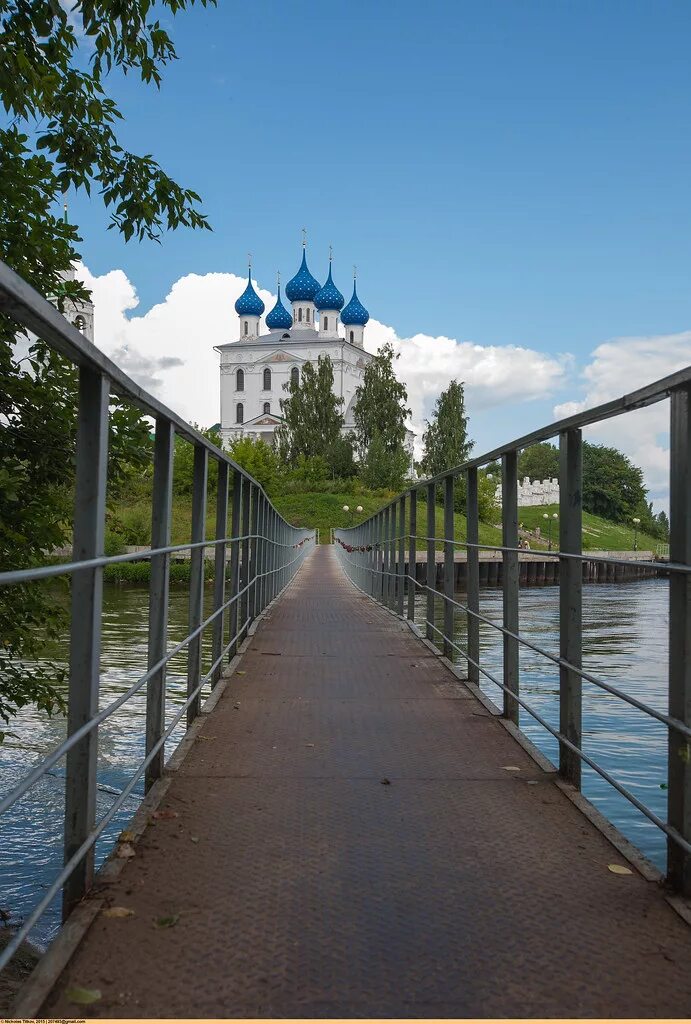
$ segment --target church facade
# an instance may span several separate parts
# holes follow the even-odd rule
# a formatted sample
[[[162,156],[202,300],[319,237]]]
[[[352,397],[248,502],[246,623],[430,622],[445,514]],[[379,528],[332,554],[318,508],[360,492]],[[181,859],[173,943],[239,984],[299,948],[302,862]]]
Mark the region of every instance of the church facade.
[[[335,395],[342,399],[341,411],[344,416],[343,433],[354,429],[353,408],[357,389],[361,384],[365,369],[373,357],[363,347],[365,327],[370,315],[358,298],[355,278],[352,297],[348,303],[333,281],[330,256],[328,277],[322,286],[309,270],[303,241],[302,263],[297,273],[287,284],[285,294],[291,306],[290,313],[283,303],[279,278],[277,302],[264,319],[265,308],[252,283],[250,265],[247,287],[235,304],[239,327],[237,340],[215,347],[220,355],[220,432],[224,445],[238,436],[251,436],[272,443],[275,431],[282,421],[280,399],[288,397],[284,385],[292,379],[299,379],[304,365],[308,361],[315,363],[320,355],[329,356],[333,365]]]

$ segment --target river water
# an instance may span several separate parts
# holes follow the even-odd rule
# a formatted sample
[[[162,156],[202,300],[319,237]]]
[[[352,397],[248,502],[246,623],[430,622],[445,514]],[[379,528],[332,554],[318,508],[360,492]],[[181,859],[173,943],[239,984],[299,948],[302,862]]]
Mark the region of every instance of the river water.
[[[584,586],[584,667],[664,712],[667,702],[668,583],[656,579],[614,584],[593,584]],[[64,760],[0,821],[0,870],[3,881],[0,907],[10,911],[14,924],[27,914],[61,868]],[[583,698],[584,750],[664,819],[666,812],[666,729],[618,699],[585,682]],[[142,588],[106,586],[104,595],[101,706],[110,703],[146,671],[148,592]],[[115,794],[124,788],[144,754],[145,693],[140,692],[108,719],[100,728],[98,817],[108,811]],[[0,792],[6,792],[65,737],[65,721],[59,717],[51,719],[27,708],[12,724],[13,733],[0,748]],[[665,868],[665,846],[663,834],[586,766],[582,785],[585,793],[658,867]],[[521,588],[521,631],[534,642],[558,655],[558,587]],[[521,693],[552,726],[558,726],[558,667],[528,649],[521,648]],[[171,661],[168,676],[167,723],[186,698],[186,656],[184,652]],[[99,840],[96,859],[101,862],[140,802],[143,790],[141,783]],[[481,663],[501,679],[502,663],[501,634],[481,622]],[[187,591],[170,592],[170,646],[187,634]],[[557,761],[557,742],[521,709],[521,728],[551,760]],[[59,923],[60,907],[57,898],[30,937],[39,945],[46,945]],[[501,624],[501,590],[482,589],[481,613]],[[46,650],[46,660],[61,661],[66,657],[64,645]],[[455,636],[465,646],[465,616],[458,613]],[[503,696],[494,684],[484,680],[483,689],[498,704]],[[184,729],[180,724],[166,746],[168,757]],[[416,621],[424,623],[423,601],[416,605]],[[205,644],[205,666],[210,663],[208,638]]]

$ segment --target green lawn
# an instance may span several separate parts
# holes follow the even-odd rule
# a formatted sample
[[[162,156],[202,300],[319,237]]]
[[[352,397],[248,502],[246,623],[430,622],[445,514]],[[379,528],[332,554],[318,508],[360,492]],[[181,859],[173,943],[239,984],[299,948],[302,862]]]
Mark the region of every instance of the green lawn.
[[[597,550],[620,551],[634,549],[634,532],[632,528],[616,524],[589,513],[583,513],[583,550]],[[546,513],[550,516],[559,510],[558,505],[554,505],[519,508],[519,521],[527,530],[534,531],[536,527],[540,528],[543,538],[547,537],[548,526],[542,515]],[[639,550],[655,551],[660,541],[638,530],[637,545]],[[553,545],[558,536],[558,521],[553,521],[552,530]],[[535,543],[531,539],[531,547],[536,547]]]
[[[319,528],[322,543],[328,543],[331,527],[344,528],[362,521],[380,509],[389,499],[383,496],[307,492],[279,495],[274,500],[278,511],[290,522],[299,527]],[[150,544],[150,498],[143,496],[131,498],[110,507],[109,528],[123,537],[126,544]],[[633,530],[585,513],[583,519],[583,550],[633,550]],[[519,521],[526,530],[534,531],[539,525],[543,539],[530,538],[531,549],[538,550],[547,547],[547,525],[542,515],[558,512],[558,506],[519,508]],[[173,503],[172,544],[189,542],[191,530],[191,502],[189,496],[175,496]],[[499,526],[481,523],[479,533],[480,544],[501,545],[501,530]],[[417,510],[417,535],[423,538],[426,533],[426,503],[418,499]],[[466,540],[466,517],[455,513],[454,539]],[[659,541],[639,531],[638,549],[655,551]],[[213,538],[215,529],[215,502],[210,500],[207,518],[207,538]],[[435,536],[443,537],[443,508],[435,506]],[[351,515],[342,510],[346,503],[353,510],[360,504],[364,512]],[[558,539],[558,522],[553,521],[553,547]],[[417,548],[425,550],[426,542],[419,539]],[[408,515],[405,533],[410,533]]]

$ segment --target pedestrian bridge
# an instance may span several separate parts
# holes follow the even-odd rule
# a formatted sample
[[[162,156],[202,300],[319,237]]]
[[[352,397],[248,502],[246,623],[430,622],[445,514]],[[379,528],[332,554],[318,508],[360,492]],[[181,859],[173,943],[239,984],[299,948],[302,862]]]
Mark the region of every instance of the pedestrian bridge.
[[[687,1016],[691,1008],[691,777],[691,534],[689,369],[607,405],[537,431],[431,481],[419,482],[366,522],[337,533],[331,546],[283,521],[258,483],[166,407],[141,390],[8,269],[0,265],[0,306],[80,367],[73,561],[0,572],[0,586],[23,586],[64,573],[73,579],[67,739],[0,800],[1,823],[11,825],[13,808],[58,761],[66,768],[64,862],[0,957],[4,968],[54,898],[62,893],[65,924],[20,994],[13,1013],[22,1017],[318,1017]],[[580,436],[584,425],[659,401],[669,401],[671,421],[670,639],[670,705],[663,713],[583,669],[581,659]],[[519,626],[517,454],[524,447],[553,436],[561,443],[559,546],[551,555],[559,567],[559,654],[541,649]],[[669,735],[668,814],[661,819],[587,754],[582,744],[581,695],[583,684],[601,688],[666,726]],[[109,394],[124,395],[156,420],[151,550],[110,557],[103,555]],[[151,560],[148,667],[130,689],[110,705],[99,704],[102,570],[110,561]],[[500,675],[486,669],[479,641],[478,467],[502,458],[502,615],[503,665]],[[98,725],[144,688],[147,699],[145,753],[125,790],[97,821]],[[622,793],[668,837],[666,880],[580,795],[582,761]],[[195,447],[191,543],[170,545],[172,453],[176,433]],[[539,716],[521,688],[519,650],[524,644],[553,663],[560,711],[558,728]],[[176,646],[168,640],[168,569],[177,546],[191,550],[189,634]],[[95,842],[143,779],[146,797],[111,855],[95,875]],[[166,703],[166,665],[180,649],[188,652],[187,700],[173,715]],[[559,765],[548,764],[519,730],[519,707],[559,740]],[[215,537],[204,536],[210,459],[218,464]],[[454,487],[465,485],[468,526],[465,540],[454,537]],[[454,550],[467,550],[467,591],[454,589]],[[171,758],[164,761],[165,741],[184,715],[188,732]],[[204,547],[215,548],[214,591],[204,590]],[[499,686],[504,705],[496,708],[478,687],[483,674]],[[424,544],[429,576],[421,582],[409,571]],[[425,599],[424,634],[413,624],[416,592]],[[437,535],[434,513],[438,497],[444,504],[444,531]],[[417,524],[418,494],[426,496],[427,522]],[[85,988],[93,1000],[86,1011],[74,999]],[[443,551],[443,583],[437,583],[436,549]],[[460,615],[468,623],[463,646],[455,628]],[[205,661],[200,638],[212,636],[211,654]]]

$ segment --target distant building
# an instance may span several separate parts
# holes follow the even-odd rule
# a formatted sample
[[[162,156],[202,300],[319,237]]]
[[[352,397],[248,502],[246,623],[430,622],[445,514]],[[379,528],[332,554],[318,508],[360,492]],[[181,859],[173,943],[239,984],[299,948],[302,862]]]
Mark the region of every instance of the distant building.
[[[354,430],[353,409],[357,388],[361,385],[365,369],[374,357],[363,348],[365,327],[370,315],[357,295],[357,283],[354,276],[352,297],[348,303],[333,281],[330,256],[328,275],[323,286],[309,271],[303,242],[302,263],[297,273],[286,285],[285,294],[292,307],[290,313],[283,304],[279,278],[277,302],[261,324],[266,307],[253,287],[250,265],[247,287],[235,304],[239,322],[239,339],[215,347],[220,355],[221,436],[224,444],[239,436],[249,436],[273,443],[275,430],[282,422],[280,400],[288,396],[284,386],[291,378],[299,380],[305,362],[316,363],[320,355],[330,356],[334,373],[334,393],[343,400],[341,411],[344,416],[343,434]],[[408,431],[407,444],[412,455],[413,433]]]
[[[63,316],[91,342],[94,343],[94,306],[90,299],[84,302],[77,302],[69,299],[64,302]],[[64,281],[72,281],[76,279],[76,269],[72,268],[62,275]]]
[[[525,477],[522,481],[518,481],[518,506],[525,507],[540,506],[559,503],[559,482],[557,478],[548,479],[543,481],[531,481],[529,477]],[[502,488],[500,483],[496,488],[495,499],[500,507],[502,503]]]

